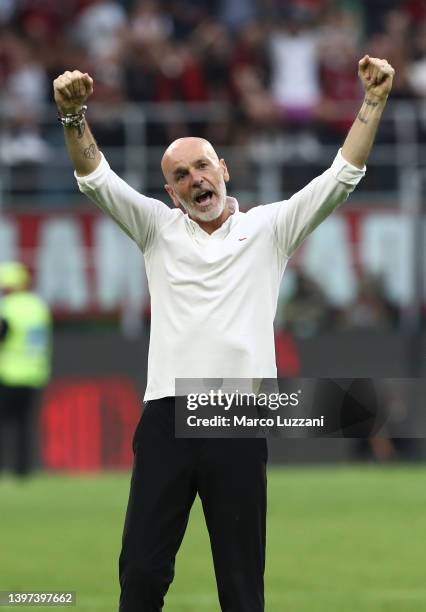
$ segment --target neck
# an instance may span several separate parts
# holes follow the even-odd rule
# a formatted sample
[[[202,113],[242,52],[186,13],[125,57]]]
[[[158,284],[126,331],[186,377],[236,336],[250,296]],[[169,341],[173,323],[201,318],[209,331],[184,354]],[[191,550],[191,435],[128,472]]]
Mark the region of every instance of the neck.
[[[227,204],[226,203],[224,209],[219,217],[211,221],[202,221],[196,218],[191,217],[191,219],[197,223],[206,233],[211,234],[222,226],[222,224],[230,217],[231,213]]]

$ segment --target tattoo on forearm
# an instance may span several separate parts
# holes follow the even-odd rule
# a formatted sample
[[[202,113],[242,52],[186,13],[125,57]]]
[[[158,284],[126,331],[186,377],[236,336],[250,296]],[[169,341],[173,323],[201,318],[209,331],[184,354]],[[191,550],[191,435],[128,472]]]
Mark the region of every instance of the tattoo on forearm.
[[[378,106],[378,102],[375,102],[367,98],[364,101],[364,102],[367,106],[371,106],[374,107]]]
[[[361,114],[360,112],[358,115],[358,118],[362,123],[367,124],[368,124],[368,120],[364,118]]]
[[[85,132],[86,127],[86,123],[83,121],[77,128],[77,138],[80,139],[82,138]]]
[[[88,159],[95,159],[96,153],[96,147],[94,143],[93,142],[90,146],[84,149],[83,152],[84,157]]]

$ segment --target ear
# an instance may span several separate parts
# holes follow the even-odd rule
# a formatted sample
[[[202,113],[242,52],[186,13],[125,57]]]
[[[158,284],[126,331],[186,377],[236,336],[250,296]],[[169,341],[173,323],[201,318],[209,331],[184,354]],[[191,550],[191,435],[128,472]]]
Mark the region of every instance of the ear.
[[[179,202],[174,193],[174,189],[167,184],[164,187],[169,196],[173,202],[173,203],[177,208],[181,208],[181,206]]]
[[[230,176],[225,162],[224,159],[220,159],[220,162],[219,162],[222,169],[225,182],[227,182],[230,180]]]

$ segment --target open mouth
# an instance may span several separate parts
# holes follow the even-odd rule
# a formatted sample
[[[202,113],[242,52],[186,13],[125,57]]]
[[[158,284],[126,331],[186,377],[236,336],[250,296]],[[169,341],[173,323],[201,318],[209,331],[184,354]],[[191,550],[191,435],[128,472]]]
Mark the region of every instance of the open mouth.
[[[213,195],[213,193],[211,190],[207,190],[202,192],[194,199],[197,203],[205,206],[211,203]]]

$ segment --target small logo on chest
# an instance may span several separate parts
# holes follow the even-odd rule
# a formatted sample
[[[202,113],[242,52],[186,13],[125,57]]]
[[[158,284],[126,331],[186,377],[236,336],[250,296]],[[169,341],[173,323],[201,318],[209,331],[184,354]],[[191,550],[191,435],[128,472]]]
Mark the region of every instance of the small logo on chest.
[[[241,237],[237,239],[240,241],[242,241],[247,239],[249,237],[246,236],[245,237]]]

